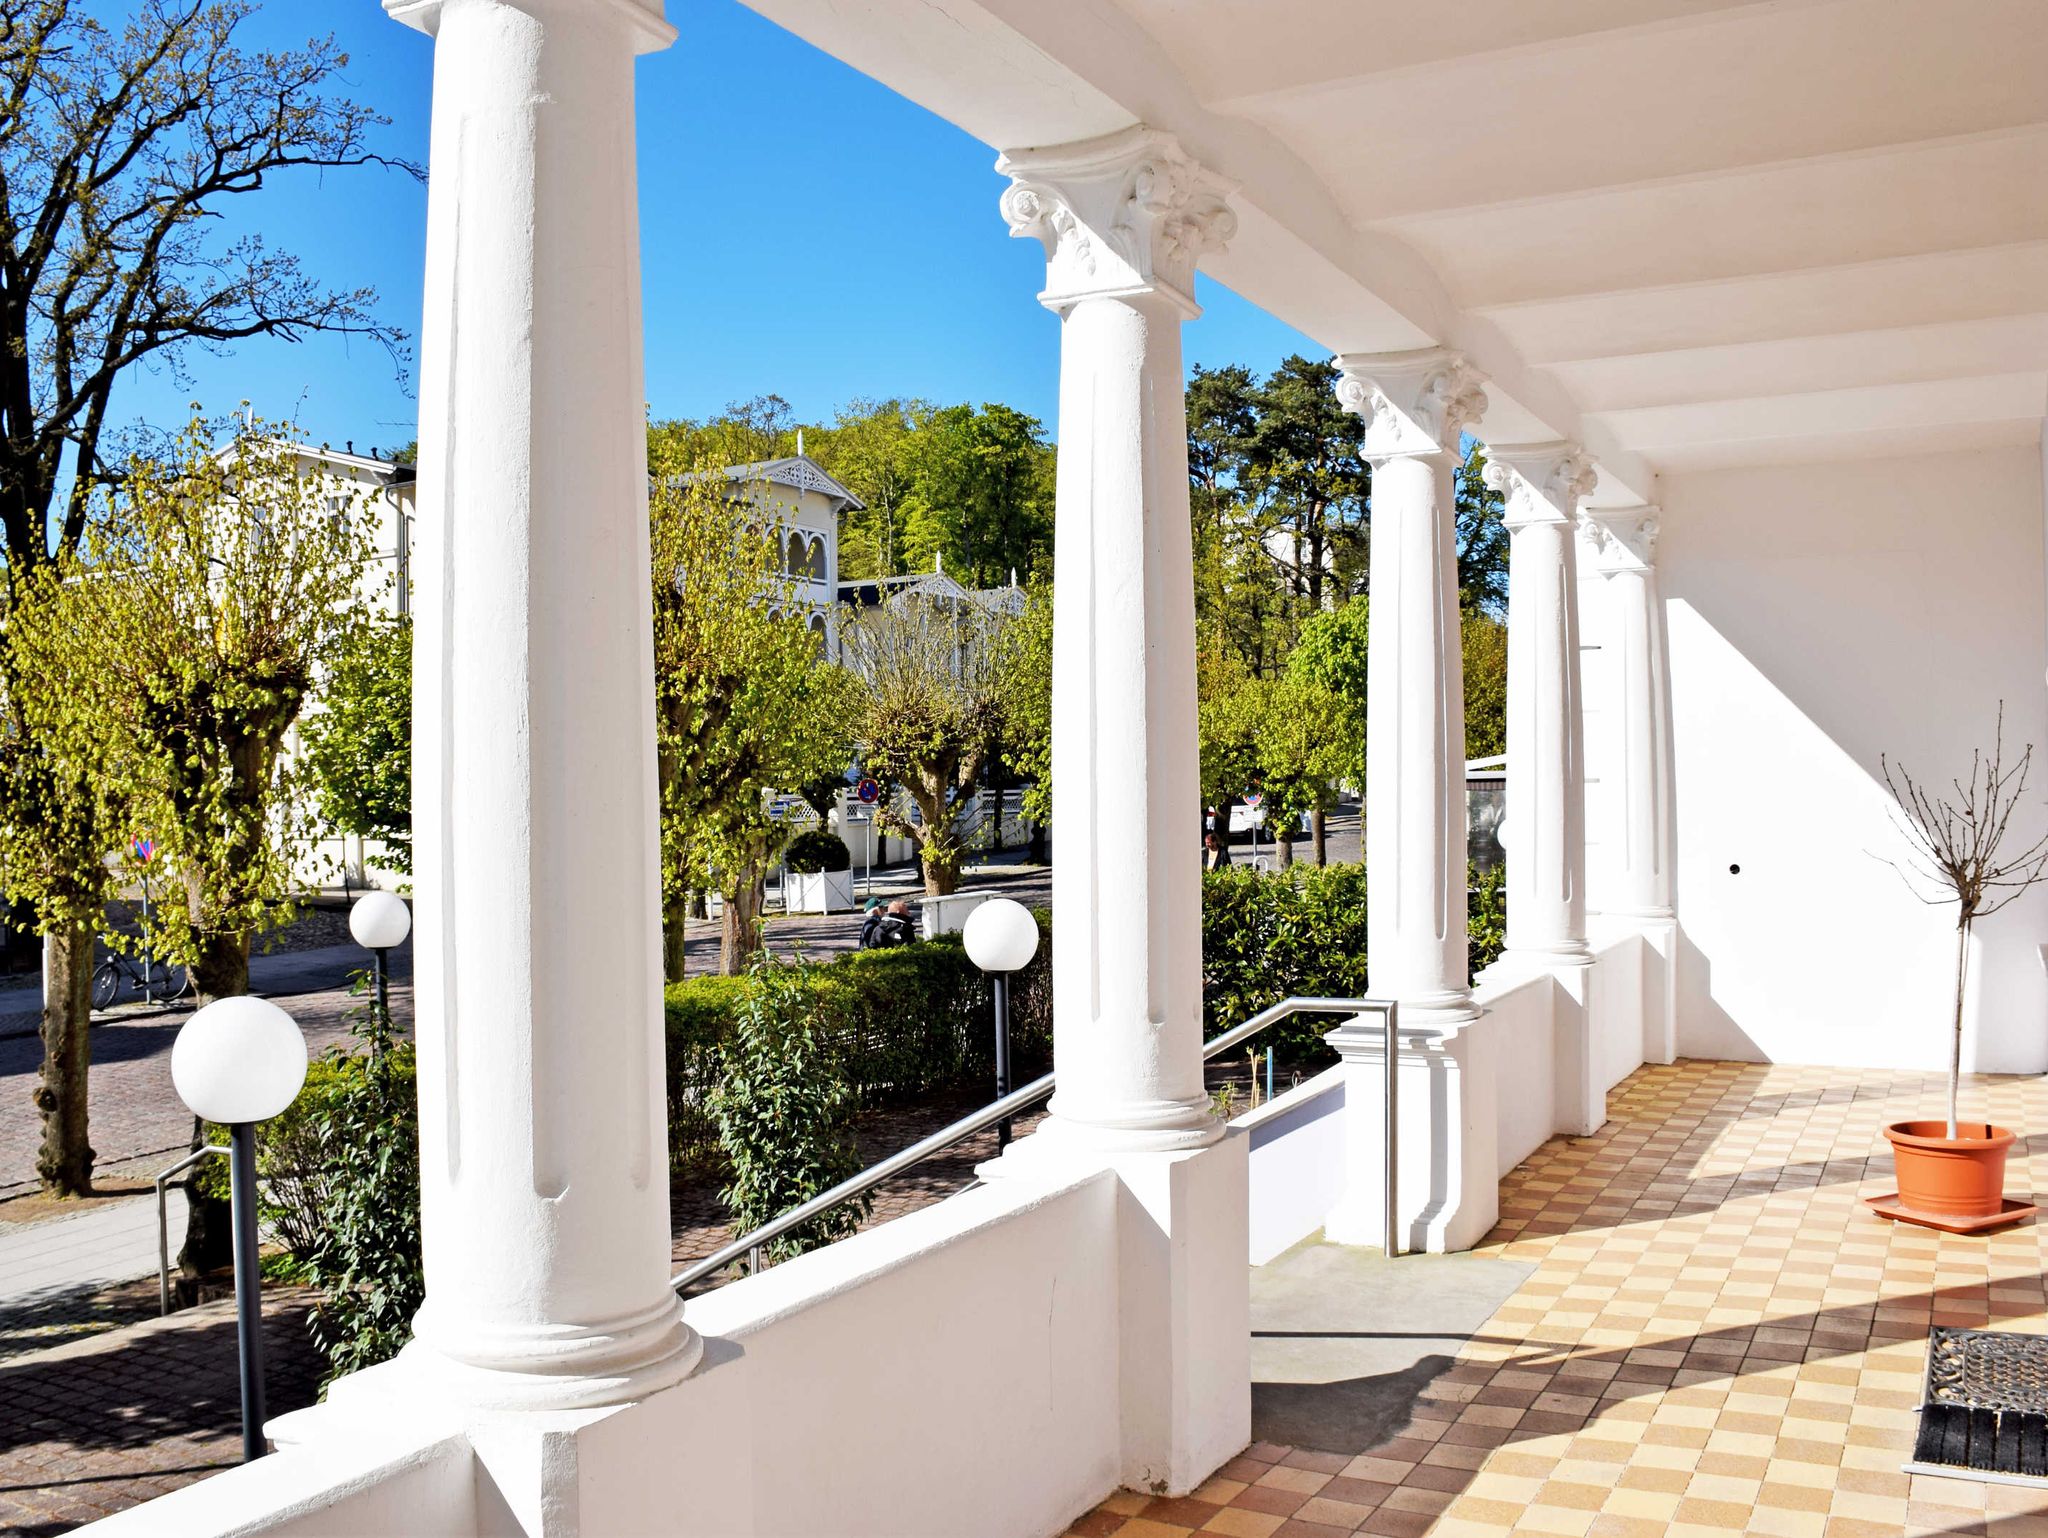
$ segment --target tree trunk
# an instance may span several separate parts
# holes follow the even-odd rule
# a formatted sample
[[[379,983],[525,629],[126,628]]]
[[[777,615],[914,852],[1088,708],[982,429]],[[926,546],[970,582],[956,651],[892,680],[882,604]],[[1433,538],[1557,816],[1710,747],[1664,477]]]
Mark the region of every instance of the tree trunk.
[[[936,850],[928,848],[922,851],[925,895],[931,897],[950,895],[957,890],[960,852],[956,846]]]
[[[200,936],[191,973],[194,991],[201,1005],[223,998],[240,996],[249,992],[250,935],[246,932],[227,934],[204,931]]]
[[[1326,817],[1324,809],[1317,807],[1310,814],[1312,854],[1313,865],[1323,868],[1327,863]]]
[[[94,935],[90,926],[79,925],[45,935],[45,998],[42,1023],[43,1055],[41,1081],[33,1097],[43,1123],[43,1140],[36,1167],[45,1191],[71,1198],[90,1194],[94,1152],[88,1142],[88,1111],[90,983],[94,957]]]
[[[1272,828],[1275,843],[1276,867],[1282,869],[1290,868],[1294,861],[1294,848],[1296,828],[1292,815],[1274,820]]]
[[[209,1172],[210,1159],[194,1165],[184,1178],[183,1185],[188,1205],[188,1222],[185,1239],[176,1259],[180,1269],[190,1278],[225,1269],[232,1263],[232,1202],[206,1193],[202,1188],[201,1176]],[[196,1150],[204,1144],[206,1124],[195,1116],[190,1148]]]
[[[765,875],[758,863],[750,863],[740,872],[741,878],[722,894],[720,970],[723,975],[732,976],[742,973],[752,958],[762,947],[761,914],[765,899]]]
[[[665,981],[672,983],[683,981],[685,974],[686,921],[691,916],[689,911],[691,898],[697,894],[687,894],[665,900],[663,916],[663,960]]]
[[[1946,1136],[1952,1140],[1960,1136],[1958,1121],[1961,1050],[1969,942],[1974,916],[1966,912],[1959,921],[1953,1027],[1951,1036],[1946,1105]]]

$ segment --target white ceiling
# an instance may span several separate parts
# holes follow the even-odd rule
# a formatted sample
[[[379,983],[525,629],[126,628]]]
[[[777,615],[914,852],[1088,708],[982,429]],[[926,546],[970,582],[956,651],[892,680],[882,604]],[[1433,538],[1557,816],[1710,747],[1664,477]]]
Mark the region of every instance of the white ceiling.
[[[1455,344],[1495,379],[1483,434],[1500,442],[1576,436],[1602,460],[1601,502],[1653,497],[1656,471],[2036,441],[2048,406],[2048,0],[868,0],[749,0],[760,11],[1004,150],[1058,142],[1144,121],[1177,133],[1189,150],[1239,182],[1240,235],[1210,267],[1225,282],[1338,352]]]

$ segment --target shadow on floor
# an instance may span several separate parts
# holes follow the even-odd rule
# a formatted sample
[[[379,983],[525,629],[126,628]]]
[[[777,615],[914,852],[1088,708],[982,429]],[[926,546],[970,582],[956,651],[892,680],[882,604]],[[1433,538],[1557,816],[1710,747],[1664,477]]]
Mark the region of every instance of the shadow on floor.
[[[1389,1261],[1379,1252],[1310,1240],[1252,1272],[1252,1394],[1254,1438],[1322,1452],[1360,1454],[1405,1428],[1423,1391],[1453,1365],[1457,1354],[1536,1268],[1529,1263],[1475,1255],[1411,1255]]]

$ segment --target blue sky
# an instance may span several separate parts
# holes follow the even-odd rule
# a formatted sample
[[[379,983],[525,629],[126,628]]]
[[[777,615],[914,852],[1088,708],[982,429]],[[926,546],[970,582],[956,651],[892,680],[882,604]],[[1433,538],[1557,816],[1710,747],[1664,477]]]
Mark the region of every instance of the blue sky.
[[[728,0],[668,0],[681,40],[639,64],[639,138],[648,397],[656,416],[705,416],[731,401],[774,391],[813,421],[854,397],[919,396],[943,403],[1004,401],[1056,426],[1057,321],[1034,302],[1044,265],[1037,241],[1010,239],[998,214],[994,151]],[[386,447],[413,438],[417,406],[379,347],[319,337],[298,346],[262,339],[223,357],[192,355],[186,383],[158,371],[127,381],[115,416],[173,425],[192,399],[219,413],[248,398],[266,418],[296,420],[312,438]],[[279,178],[233,212],[333,286],[374,285],[386,319],[417,334],[426,190],[401,172],[366,170]],[[430,40],[387,19],[373,0],[322,0],[316,10],[350,54],[349,88],[393,119],[381,149],[424,163],[431,87]],[[1189,364],[1245,363],[1262,371],[1313,343],[1203,278],[1204,316],[1185,330]],[[273,0],[248,24],[250,39],[275,46],[303,42],[306,11],[300,0]]]

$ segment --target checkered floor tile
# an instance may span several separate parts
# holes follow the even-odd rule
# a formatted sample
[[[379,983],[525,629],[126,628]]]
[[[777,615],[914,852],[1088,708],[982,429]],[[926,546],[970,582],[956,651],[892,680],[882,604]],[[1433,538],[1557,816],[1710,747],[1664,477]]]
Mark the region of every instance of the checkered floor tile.
[[[1928,1328],[1939,1323],[2048,1333],[2048,1227],[2031,1223],[1988,1236],[1958,1237],[1887,1222],[1866,1211],[1859,1198],[1893,1189],[1885,1123],[1940,1113],[1942,1082],[1931,1075],[1686,1061],[1639,1070],[1610,1094],[1608,1124],[1594,1137],[1552,1140],[1503,1181],[1500,1222],[1480,1249],[1534,1263],[1537,1269],[1428,1391],[1406,1429],[1360,1457],[1342,1457],[1257,1442],[1190,1497],[1165,1500],[1122,1491],[1072,1525],[1072,1535],[1159,1538],[1198,1532],[1264,1538],[1558,1535],[1765,1534],[1788,1538],[1981,1533],[1997,1538],[2048,1538],[2048,1492],[1906,1475]],[[1965,1087],[1964,1114],[2018,1129],[2007,1192],[2048,1191],[2048,1079],[1977,1078]]]

